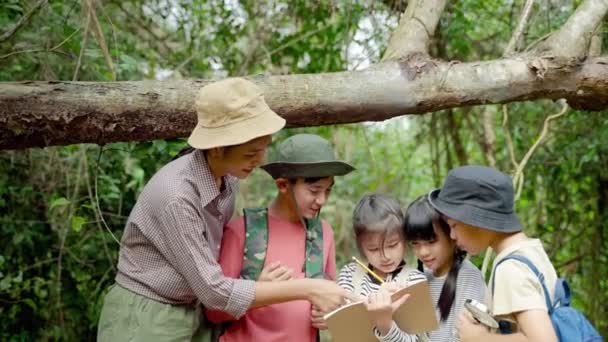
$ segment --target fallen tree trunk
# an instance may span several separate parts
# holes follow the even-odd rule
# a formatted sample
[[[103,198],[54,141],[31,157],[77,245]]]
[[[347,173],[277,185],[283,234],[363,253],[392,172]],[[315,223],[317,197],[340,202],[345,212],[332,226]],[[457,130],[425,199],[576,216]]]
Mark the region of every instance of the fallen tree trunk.
[[[530,58],[517,58],[469,63],[441,62],[415,55],[407,60],[379,64],[363,71],[319,74],[257,77],[250,78],[264,89],[266,99],[272,108],[287,119],[289,127],[311,126],[382,120],[405,114],[419,114],[442,109],[480,104],[501,103],[545,98],[552,99],[566,98],[573,108],[600,110],[608,105],[608,58],[596,58],[579,63],[571,59],[557,63],[554,59]],[[143,141],[187,136],[196,123],[196,115],[192,105],[197,92],[208,81],[142,81],[138,82],[42,82],[0,83],[0,149],[13,149],[82,143],[104,144],[121,141]],[[536,66],[551,64],[545,69]]]

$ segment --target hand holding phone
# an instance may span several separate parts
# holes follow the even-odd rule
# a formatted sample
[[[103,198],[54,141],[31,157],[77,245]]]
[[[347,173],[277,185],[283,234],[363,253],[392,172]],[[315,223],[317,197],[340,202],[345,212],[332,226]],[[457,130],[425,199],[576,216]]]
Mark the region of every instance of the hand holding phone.
[[[473,299],[467,299],[465,302],[465,307],[468,311],[474,318],[477,322],[486,326],[491,329],[498,329],[499,325],[495,318],[492,315],[490,311],[487,306]]]

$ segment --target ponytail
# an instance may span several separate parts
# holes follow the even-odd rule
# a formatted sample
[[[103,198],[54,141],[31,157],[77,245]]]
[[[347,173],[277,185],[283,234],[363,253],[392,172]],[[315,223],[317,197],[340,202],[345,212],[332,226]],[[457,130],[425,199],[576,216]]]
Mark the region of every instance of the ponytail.
[[[417,270],[421,272],[424,272],[423,262],[422,261],[418,259],[417,262]]]
[[[430,204],[426,195],[419,197],[407,208],[404,221],[404,228],[406,239],[410,241],[421,240],[429,241],[437,239],[434,226],[443,231],[448,239],[450,235],[450,227],[441,217],[440,213],[435,210]],[[455,299],[458,274],[467,252],[455,248],[453,261],[450,269],[443,286],[437,305],[440,312],[441,321],[445,321],[449,315]],[[422,271],[423,267],[422,261],[418,260],[418,269]]]

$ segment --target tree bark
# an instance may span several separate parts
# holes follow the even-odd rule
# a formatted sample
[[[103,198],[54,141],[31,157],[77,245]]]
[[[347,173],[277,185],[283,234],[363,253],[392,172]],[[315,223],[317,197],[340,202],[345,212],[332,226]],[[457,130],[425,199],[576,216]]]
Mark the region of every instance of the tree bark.
[[[430,41],[436,30],[438,24],[447,2],[447,0],[410,0],[406,9],[400,20],[399,24],[391,36],[387,49],[383,57],[383,61],[394,60],[416,53],[428,54]]]
[[[551,54],[562,57],[583,57],[587,55],[591,38],[608,10],[608,0],[586,0],[581,3],[565,24],[545,41],[539,44],[538,48],[534,49],[535,53],[545,55]]]
[[[399,115],[424,113],[457,107],[481,104],[492,104],[539,99],[567,99],[570,106],[575,109],[602,110],[608,106],[608,58],[586,58],[590,38],[608,9],[608,0],[585,0],[561,29],[526,54],[492,61],[464,63],[433,60],[428,55],[428,45],[445,5],[446,0],[410,1],[390,46],[395,52],[384,57],[395,60],[380,63],[362,71],[319,74],[251,77],[261,87],[271,108],[287,119],[288,127],[312,126],[383,120]],[[186,137],[197,123],[193,103],[199,89],[210,81],[187,80],[183,81],[97,82],[40,82],[0,83],[0,149],[12,149],[81,143],[103,144],[121,141],[139,141]],[[425,32],[412,33],[422,28]]]
[[[567,98],[571,106],[578,109],[601,110],[608,106],[608,58],[594,58],[580,65],[571,65],[567,68],[549,68],[540,79],[535,69],[537,58],[515,58],[473,63],[453,63],[424,60],[415,57],[403,61],[382,63],[362,71],[319,74],[255,77],[250,79],[260,85],[271,108],[288,120],[288,127],[314,126],[369,121],[379,121],[405,114],[419,114],[449,108],[480,104],[503,103],[544,98],[552,99]],[[121,141],[140,141],[184,137],[190,133],[196,122],[193,104],[197,91],[209,81],[179,81],[99,82],[40,82],[0,83],[0,149],[13,149],[82,143],[104,144]]]

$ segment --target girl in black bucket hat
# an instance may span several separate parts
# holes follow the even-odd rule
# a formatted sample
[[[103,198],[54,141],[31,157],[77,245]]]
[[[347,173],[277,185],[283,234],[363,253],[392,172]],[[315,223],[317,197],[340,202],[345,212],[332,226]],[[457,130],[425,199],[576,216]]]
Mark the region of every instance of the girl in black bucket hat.
[[[522,230],[522,226],[514,211],[512,179],[506,175],[493,168],[481,166],[465,166],[453,169],[449,172],[442,188],[429,192],[428,199],[432,206],[439,211],[449,224],[451,231],[450,235],[460,248],[474,255],[479,254],[489,246],[497,253],[494,263],[490,284],[494,284],[494,288],[489,286],[492,296],[490,307],[494,315],[507,322],[514,323],[513,334],[500,336],[491,332],[482,325],[477,323],[467,311],[461,314],[458,324],[458,337],[461,342],[476,341],[557,341],[557,337],[548,313],[545,295],[538,276],[525,264],[517,260],[511,259],[500,262],[513,254],[527,258],[540,272],[549,291],[549,296],[553,298],[557,277],[556,272],[544,249],[540,240],[529,238]]]

